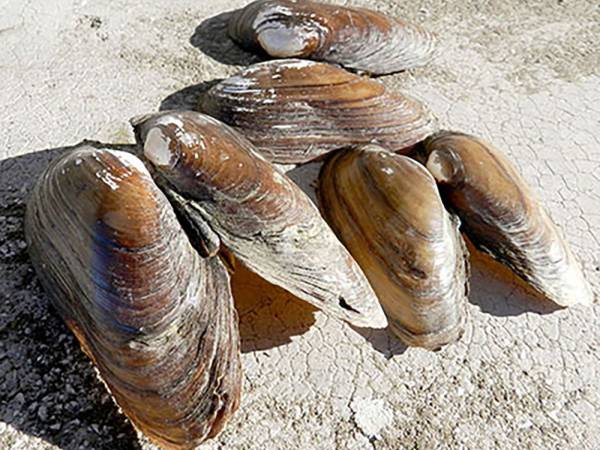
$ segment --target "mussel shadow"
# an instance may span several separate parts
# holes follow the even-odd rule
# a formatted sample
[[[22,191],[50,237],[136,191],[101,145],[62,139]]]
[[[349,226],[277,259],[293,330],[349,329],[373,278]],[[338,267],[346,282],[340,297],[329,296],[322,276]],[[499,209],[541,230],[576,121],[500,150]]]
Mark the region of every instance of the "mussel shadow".
[[[317,193],[319,174],[324,161],[314,161],[308,163],[299,165],[286,172],[286,175],[308,195],[312,202],[319,208]]]
[[[237,262],[235,271],[231,278],[234,301],[238,312],[242,353],[266,350],[291,342],[292,338],[304,334],[315,322],[314,314],[317,308],[303,301],[281,288],[271,284]],[[350,327],[371,344],[373,348],[388,358],[404,353],[407,348],[402,342],[397,339],[389,329],[377,329]]]
[[[86,448],[103,449],[141,449],[138,438],[134,429],[112,400],[107,390],[98,378],[91,362],[80,350],[77,341],[54,311],[37,281],[26,250],[23,227],[26,198],[36,180],[51,160],[70,147],[61,147],[37,152],[0,161],[0,270],[4,275],[0,281],[0,420],[18,430],[64,449]]]
[[[364,338],[372,347],[375,350],[382,354],[386,359],[390,359],[395,356],[403,354],[409,347],[396,337],[389,327],[384,329],[358,328],[360,327],[351,326],[351,328]]]
[[[471,284],[469,298],[470,302],[477,305],[484,312],[499,317],[516,316],[529,312],[543,315],[550,314],[563,308],[546,299],[536,292],[522,280],[513,274],[509,269],[490,257],[476,250],[472,244],[467,242],[470,255],[471,271]]]
[[[293,336],[304,334],[315,322],[314,313],[317,309],[281,288],[271,284],[238,263],[231,279],[232,291],[239,318],[239,324],[242,353],[266,350],[291,342]]]
[[[261,56],[245,51],[234,42],[229,36],[227,30],[229,19],[234,11],[228,11],[204,20],[196,29],[190,40],[191,44],[205,54],[218,62],[229,65],[239,65],[244,66],[256,63],[264,60]]]
[[[213,79],[215,80],[205,81],[198,84],[189,86],[171,94],[161,101],[159,108],[160,111],[177,110],[185,110],[200,111],[202,98],[205,92],[223,79]]]

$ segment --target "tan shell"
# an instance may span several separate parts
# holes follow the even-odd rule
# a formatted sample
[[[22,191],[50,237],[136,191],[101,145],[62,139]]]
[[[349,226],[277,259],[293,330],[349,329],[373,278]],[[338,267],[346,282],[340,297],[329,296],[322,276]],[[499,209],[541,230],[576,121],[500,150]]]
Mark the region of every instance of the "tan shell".
[[[167,112],[133,119],[136,137],[145,157],[154,167],[154,177],[184,218],[194,229],[198,241],[210,242],[204,247],[217,249],[219,240],[246,266],[270,282],[311,303],[331,315],[359,326],[380,328],[387,325],[385,317],[370,286],[359,267],[335,236],[308,197],[290,180],[257,154],[251,144],[232,129],[212,118],[195,112]]]
[[[374,80],[358,76],[328,64],[299,60],[277,60],[254,65],[212,87],[205,95],[199,107],[202,111],[232,126],[252,142],[266,159],[273,162],[290,164],[306,162],[317,158],[331,151],[351,144],[378,143],[393,151],[400,151],[420,141],[436,129],[435,121],[427,109],[417,101],[401,94],[389,93],[382,84]]]
[[[435,40],[432,34],[418,26],[398,19],[389,18],[383,14],[364,8],[354,8],[337,5],[331,5],[310,1],[270,0],[258,0],[235,12],[229,22],[229,34],[236,42],[253,51],[262,51],[274,58],[305,58],[337,64],[350,68],[375,74],[383,74],[395,72],[426,64],[431,60],[434,54]]]
[[[568,306],[579,303],[588,304],[593,302],[592,292],[567,244],[554,224],[511,162],[489,144],[475,137],[456,132],[442,132],[427,139],[420,150],[421,156],[438,183],[446,203],[461,217],[463,230],[476,247],[506,265],[544,296],[561,306]]]
[[[407,344],[435,349],[456,340],[462,335],[467,315],[466,308],[468,265],[465,246],[458,230],[458,223],[445,211],[433,177],[419,163],[407,157],[394,154],[374,145],[337,152],[323,167],[320,174],[318,191],[321,209],[326,219],[364,271],[375,291],[388,317],[391,329]]]
[[[93,361],[120,407],[138,428],[154,441],[167,448],[193,448],[208,438],[215,436],[238,407],[241,383],[241,374],[237,320],[226,270],[217,258],[203,259],[193,250],[164,195],[158,190],[141,161],[131,154],[82,145],[52,162],[35,187],[27,208],[25,228],[30,253],[37,272],[55,307],[77,337],[84,351]]]

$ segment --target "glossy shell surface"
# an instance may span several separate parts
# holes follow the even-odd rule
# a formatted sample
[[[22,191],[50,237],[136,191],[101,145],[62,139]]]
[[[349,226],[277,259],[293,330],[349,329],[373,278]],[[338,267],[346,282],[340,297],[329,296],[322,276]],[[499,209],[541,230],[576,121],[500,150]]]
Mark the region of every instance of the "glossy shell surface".
[[[434,55],[435,40],[432,34],[419,26],[364,8],[354,8],[308,1],[272,0],[258,0],[235,12],[229,22],[229,34],[239,44],[254,51],[261,51],[274,58],[304,58],[341,65],[345,67],[376,74],[393,73],[428,63]]]
[[[206,233],[212,236],[209,241],[217,238],[244,264],[254,272],[333,316],[359,326],[381,328],[387,325],[385,317],[362,271],[325,222],[312,202],[292,181],[256,153],[251,143],[227,126],[208,116],[193,112],[166,112],[134,119],[136,138],[145,157],[154,167],[154,175],[158,183],[171,197],[173,203],[196,229],[204,230],[197,235],[200,241]]]
[[[200,110],[234,127],[252,142],[266,159],[273,162],[290,164],[306,162],[318,158],[331,151],[353,144],[377,143],[391,150],[400,152],[425,138],[436,129],[435,121],[431,114],[421,103],[403,94],[388,92],[383,84],[327,64],[296,59],[271,61],[254,65],[212,87],[204,96],[200,103]]]
[[[475,246],[507,266],[536,290],[550,300],[561,306],[568,306],[579,303],[590,304],[593,300],[590,287],[584,277],[579,265],[561,234],[524,180],[510,161],[491,145],[475,137],[456,132],[442,132],[427,139],[419,149],[420,157],[437,180],[446,203],[461,217],[463,230]]]
[[[165,448],[192,448],[218,433],[237,408],[239,402],[241,379],[237,317],[233,304],[227,271],[217,258],[203,259],[194,251],[178,223],[171,207],[140,160],[131,154],[83,145],[53,161],[34,188],[26,213],[26,235],[33,263],[45,289],[50,294],[52,303],[77,337],[83,349],[96,365],[102,378],[124,412],[141,431]]]
[[[390,153],[372,145],[339,152],[326,162],[321,171],[318,190],[321,209],[327,220],[367,275],[385,310],[392,330],[407,344],[435,349],[458,339],[463,333],[466,317],[468,265],[465,246],[458,229],[458,222],[447,213],[443,205],[433,178],[421,164],[407,157]]]

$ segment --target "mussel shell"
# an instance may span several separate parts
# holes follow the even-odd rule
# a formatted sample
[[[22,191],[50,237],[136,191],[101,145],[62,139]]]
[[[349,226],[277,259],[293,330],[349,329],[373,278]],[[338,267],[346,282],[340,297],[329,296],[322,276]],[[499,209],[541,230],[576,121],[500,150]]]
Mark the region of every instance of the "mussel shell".
[[[52,162],[35,186],[27,207],[25,229],[31,258],[44,288],[50,295],[52,303],[77,337],[83,349],[93,361],[120,407],[138,428],[154,441],[167,448],[193,448],[206,439],[215,436],[238,407],[241,383],[241,374],[237,318],[232,299],[227,271],[217,258],[201,259],[191,246],[166,198],[156,186],[141,161],[129,153],[81,145]]]
[[[593,300],[592,292],[578,264],[561,234],[526,183],[511,162],[491,145],[475,137],[460,133],[444,131],[428,138],[419,149],[419,156],[436,179],[446,204],[459,215],[465,233],[477,248],[503,263],[545,297],[562,306],[569,306],[577,303],[590,304]]]
[[[318,195],[323,215],[364,271],[375,291],[388,317],[391,329],[408,344],[435,349],[458,339],[463,333],[467,312],[468,265],[465,246],[458,229],[458,221],[452,218],[445,209],[433,178],[421,164],[407,157],[391,153],[377,146],[369,145],[336,153],[324,165],[320,173]]]
[[[387,92],[385,87],[377,81],[356,75],[328,64],[299,60],[276,60],[253,65],[213,86],[204,96],[200,104],[200,110],[232,126],[252,142],[266,159],[273,162],[289,164],[302,163],[315,159],[331,151],[352,144],[377,143],[392,151],[400,151],[420,141],[436,129],[435,120],[427,109],[417,101],[405,95]]]
[[[359,267],[335,236],[305,193],[283,174],[256,153],[251,143],[227,126],[208,116],[193,112],[167,112],[133,119],[136,137],[147,160],[154,165],[153,174],[158,184],[169,194],[176,208],[187,211],[188,220],[194,223],[206,222],[224,245],[246,266],[270,282],[313,304],[327,313],[359,326],[380,328],[388,324],[372,290]]]
[[[350,68],[375,74],[383,74],[395,72],[426,64],[433,58],[436,40],[432,34],[420,27],[365,8],[353,8],[308,1],[299,2],[287,0],[258,0],[235,12],[229,21],[229,35],[239,44],[253,51],[262,51],[274,58],[304,58],[338,64]]]

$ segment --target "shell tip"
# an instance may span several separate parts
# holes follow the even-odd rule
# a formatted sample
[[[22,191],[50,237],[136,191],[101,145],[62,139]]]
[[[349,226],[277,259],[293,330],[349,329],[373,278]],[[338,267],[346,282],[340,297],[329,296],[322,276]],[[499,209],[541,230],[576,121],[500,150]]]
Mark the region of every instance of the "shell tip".
[[[437,150],[433,150],[430,154],[426,162],[426,166],[430,173],[433,175],[437,182],[447,183],[452,181],[454,174],[454,169],[451,162],[446,157],[443,153]]]
[[[296,29],[278,25],[276,22],[271,26],[258,34],[257,39],[263,49],[272,57],[283,58],[297,57],[303,54],[305,46],[304,40],[301,34]]]
[[[144,155],[150,162],[156,166],[169,166],[171,161],[172,153],[170,147],[171,139],[158,127],[149,129],[143,144],[143,151]]]
[[[142,114],[131,117],[129,121],[132,127],[136,128],[137,127],[155,115],[154,113],[145,113],[147,114]]]

